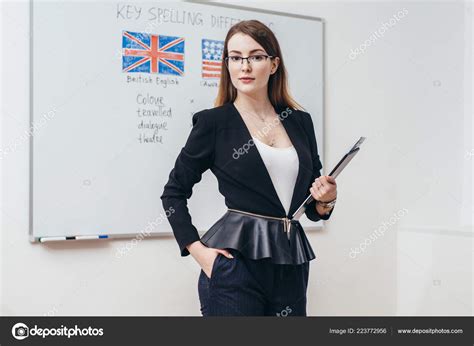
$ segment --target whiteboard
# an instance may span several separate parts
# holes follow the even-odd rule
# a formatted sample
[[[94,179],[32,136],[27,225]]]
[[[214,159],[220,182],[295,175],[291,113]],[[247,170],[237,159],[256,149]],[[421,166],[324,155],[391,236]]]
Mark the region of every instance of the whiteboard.
[[[193,113],[212,107],[217,94],[218,78],[204,73],[203,65],[211,48],[218,53],[229,27],[240,20],[259,19],[274,31],[280,43],[288,73],[292,95],[313,117],[320,155],[323,162],[323,23],[321,19],[219,4],[184,2],[165,3],[159,2],[35,2],[31,3],[31,127],[35,133],[31,140],[30,175],[30,240],[35,241],[78,236],[131,237],[141,234],[152,236],[171,233],[160,198],[176,159],[190,132]],[[194,189],[188,204],[193,223],[202,234],[214,224],[227,210],[213,174],[208,170]],[[139,62],[130,50],[140,49],[138,41],[150,47],[156,43],[173,45],[172,53],[182,59],[171,65]],[[311,229],[318,225],[302,216],[301,222],[305,229]]]

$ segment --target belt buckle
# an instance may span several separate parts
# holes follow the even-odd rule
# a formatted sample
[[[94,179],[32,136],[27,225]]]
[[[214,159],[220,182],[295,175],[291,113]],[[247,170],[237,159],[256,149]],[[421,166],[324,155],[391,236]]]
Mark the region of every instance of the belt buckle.
[[[286,217],[282,218],[284,225],[284,232],[287,233],[287,236],[289,240],[290,238],[291,220],[291,219],[290,219]]]

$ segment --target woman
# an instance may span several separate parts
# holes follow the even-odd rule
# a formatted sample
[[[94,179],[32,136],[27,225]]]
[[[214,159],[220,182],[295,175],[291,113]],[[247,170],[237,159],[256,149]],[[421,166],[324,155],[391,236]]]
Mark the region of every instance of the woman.
[[[337,193],[335,180],[328,176],[320,176],[321,166],[312,120],[291,97],[287,89],[287,77],[279,45],[272,31],[258,20],[241,21],[231,27],[225,39],[220,85],[215,107],[195,113],[191,132],[175,163],[161,197],[164,209],[173,211],[168,218],[183,256],[192,255],[202,269],[199,277],[198,290],[202,315],[207,316],[306,316],[306,294],[310,260],[316,258],[299,222],[290,217],[310,192],[315,199],[306,209],[305,214],[312,221],[327,220],[332,213]],[[209,168],[216,176],[228,210],[200,239],[187,208],[187,199],[191,197],[193,185],[200,181],[202,173]]]

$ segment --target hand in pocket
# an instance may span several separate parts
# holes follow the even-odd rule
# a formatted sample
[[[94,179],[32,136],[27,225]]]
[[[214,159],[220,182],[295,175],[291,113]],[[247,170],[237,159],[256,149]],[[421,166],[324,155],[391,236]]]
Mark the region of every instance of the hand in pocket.
[[[232,254],[230,254],[227,250],[221,249],[209,248],[205,248],[205,250],[203,254],[202,255],[201,260],[199,263],[205,275],[210,279],[212,275],[212,270],[214,266],[216,260],[219,255],[223,255],[229,258],[233,258]]]

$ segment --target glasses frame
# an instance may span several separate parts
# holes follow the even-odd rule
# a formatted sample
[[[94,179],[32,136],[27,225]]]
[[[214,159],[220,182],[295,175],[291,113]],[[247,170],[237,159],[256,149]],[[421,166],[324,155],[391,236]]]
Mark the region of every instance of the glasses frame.
[[[243,61],[246,60],[249,65],[251,65],[251,63],[249,59],[250,58],[254,56],[264,56],[266,61],[268,58],[272,59],[276,57],[276,56],[267,55],[263,54],[256,54],[245,57],[239,57],[240,58],[241,66],[243,65]],[[226,66],[229,67],[229,59],[232,57],[236,57],[238,56],[227,56],[225,59]],[[238,66],[237,63],[236,66]]]

